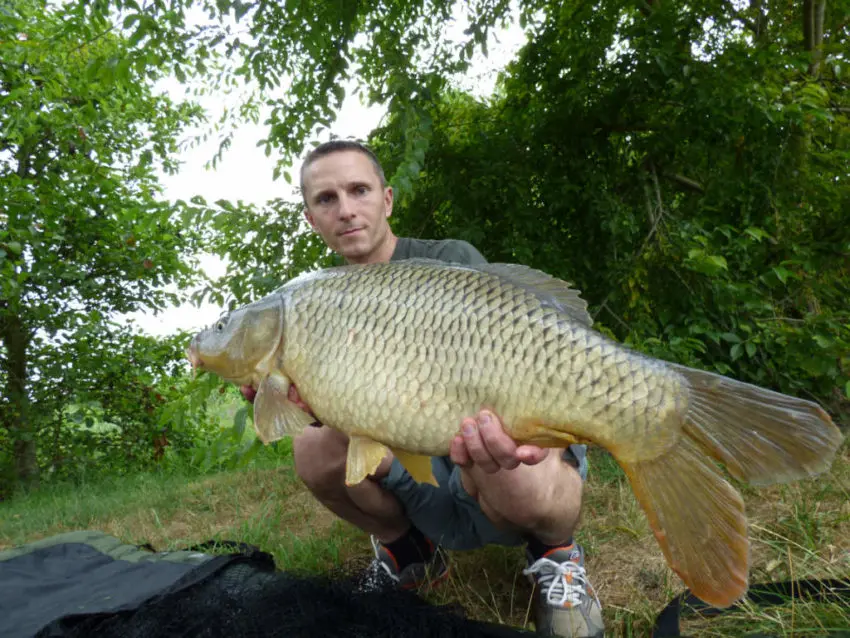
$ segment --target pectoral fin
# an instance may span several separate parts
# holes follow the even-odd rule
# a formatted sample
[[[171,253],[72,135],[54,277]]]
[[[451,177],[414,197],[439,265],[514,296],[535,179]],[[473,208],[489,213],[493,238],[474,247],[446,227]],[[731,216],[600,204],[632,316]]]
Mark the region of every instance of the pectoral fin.
[[[346,474],[345,483],[349,486],[357,484],[364,480],[369,475],[374,473],[383,459],[390,451],[386,446],[369,438],[355,435],[349,438],[348,454],[346,464]]]
[[[436,487],[440,486],[439,485],[433,474],[431,463],[431,457],[422,455],[412,454],[403,450],[395,449],[391,449],[394,455],[417,483],[428,483]]]
[[[260,383],[254,402],[254,425],[258,436],[263,443],[267,444],[287,436],[292,436],[298,434],[315,420],[295,404],[288,399],[288,393],[291,382],[286,376],[279,373],[271,373]]]

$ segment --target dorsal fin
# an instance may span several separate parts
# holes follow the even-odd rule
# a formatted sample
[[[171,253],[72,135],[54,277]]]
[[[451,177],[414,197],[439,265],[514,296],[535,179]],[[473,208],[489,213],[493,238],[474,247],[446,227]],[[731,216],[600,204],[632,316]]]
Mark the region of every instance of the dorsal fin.
[[[569,283],[554,277],[544,272],[524,265],[501,263],[475,265],[474,268],[498,276],[530,291],[543,301],[551,303],[565,312],[573,318],[589,327],[593,325],[593,320],[587,309],[587,303],[580,295],[580,291],[572,287]]]
[[[592,327],[593,320],[587,309],[587,302],[581,298],[579,290],[572,288],[569,283],[554,277],[544,272],[524,265],[505,263],[490,263],[470,265],[444,262],[425,258],[412,258],[402,262],[426,265],[437,267],[464,268],[487,273],[505,280],[530,292],[543,302],[561,310],[588,327]]]

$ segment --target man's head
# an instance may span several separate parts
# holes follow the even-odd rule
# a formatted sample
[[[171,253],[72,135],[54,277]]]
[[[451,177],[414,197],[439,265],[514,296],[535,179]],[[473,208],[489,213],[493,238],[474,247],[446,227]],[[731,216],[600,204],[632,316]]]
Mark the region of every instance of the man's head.
[[[364,146],[356,142],[338,140],[322,144],[307,155],[301,170],[301,187],[306,209],[306,218],[314,229],[319,233],[330,248],[352,263],[366,263],[390,260],[396,241],[387,221],[392,212],[393,198],[392,189],[387,186],[383,171],[375,155]]]

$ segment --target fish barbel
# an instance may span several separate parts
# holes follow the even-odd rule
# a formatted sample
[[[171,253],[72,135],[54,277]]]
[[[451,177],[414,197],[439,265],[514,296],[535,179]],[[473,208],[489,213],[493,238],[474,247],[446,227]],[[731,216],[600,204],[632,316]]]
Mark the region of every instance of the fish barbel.
[[[429,457],[447,454],[462,420],[486,407],[499,416],[507,433],[518,443],[560,448],[582,441],[608,449],[625,472],[668,563],[697,597],[717,607],[728,606],[745,594],[748,584],[749,545],[742,497],[722,475],[715,461],[721,461],[734,478],[758,485],[795,480],[827,471],[843,436],[819,405],[718,375],[654,359],[626,348],[593,330],[585,302],[569,284],[528,267],[510,264],[460,265],[417,259],[388,263],[332,268],[297,277],[269,296],[227,314],[194,338],[186,353],[193,364],[235,383],[255,386],[254,421],[259,438],[266,443],[299,432],[315,420],[286,398],[292,382],[320,422],[350,436],[345,479],[349,485],[365,479],[391,450],[417,481],[434,483]]]

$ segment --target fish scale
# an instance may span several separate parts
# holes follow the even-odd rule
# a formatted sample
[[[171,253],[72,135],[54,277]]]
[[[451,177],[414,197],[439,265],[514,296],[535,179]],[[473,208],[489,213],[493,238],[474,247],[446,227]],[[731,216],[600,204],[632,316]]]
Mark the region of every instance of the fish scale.
[[[297,277],[270,296],[223,316],[213,327],[196,335],[187,351],[191,362],[236,383],[255,385],[254,425],[264,443],[298,433],[315,419],[350,436],[346,462],[346,483],[363,481],[391,451],[417,481],[434,482],[429,456],[446,455],[462,420],[487,407],[497,415],[506,433],[518,443],[560,448],[580,440],[603,446],[622,466],[667,561],[695,595],[714,606],[728,606],[747,590],[749,548],[742,496],[722,475],[717,460],[737,479],[759,485],[791,481],[827,471],[843,437],[819,405],[712,373],[655,359],[626,348],[594,330],[585,303],[568,284],[524,266],[505,264],[462,266],[419,260],[398,262],[333,268]],[[293,383],[315,416],[308,415],[288,399]]]
[[[586,439],[601,427],[612,428],[618,424],[592,422],[597,415],[617,416],[634,411],[628,402],[611,407],[612,386],[619,380],[618,374],[606,374],[606,365],[627,364],[627,353],[600,350],[582,327],[563,321],[555,324],[539,320],[547,313],[531,292],[510,288],[492,277],[470,277],[470,271],[451,271],[448,285],[441,287],[440,304],[429,300],[434,287],[425,285],[421,269],[396,269],[392,286],[380,287],[380,294],[359,297],[353,304],[348,298],[357,296],[357,280],[328,279],[325,286],[300,289],[311,297],[310,315],[293,311],[285,316],[285,340],[302,343],[301,362],[328,356],[321,349],[328,339],[348,342],[346,331],[356,330],[363,345],[378,344],[382,350],[380,359],[356,348],[337,349],[329,355],[337,364],[327,377],[314,379],[296,364],[288,367],[284,348],[284,362],[306,400],[336,391],[355,370],[365,367],[378,376],[376,384],[364,381],[357,385],[358,392],[373,393],[362,397],[344,396],[362,407],[345,412],[354,422],[339,425],[390,445],[398,445],[422,454],[444,455],[462,417],[486,406],[499,412],[509,429],[513,420],[521,417],[554,424],[566,413],[574,412],[573,433]],[[416,374],[388,376],[386,371],[412,367],[393,345],[405,343],[397,335],[415,333],[417,341],[436,352],[432,358],[419,360]],[[320,340],[311,338],[308,316],[325,316],[335,307],[340,310],[337,334],[324,335]],[[538,360],[558,369],[560,379],[576,379],[574,390],[545,388],[545,381],[530,363]],[[491,359],[500,369],[486,386],[466,372]],[[472,319],[480,312],[490,317],[488,334],[496,332],[500,338],[483,340]],[[417,397],[428,383],[427,401],[403,400],[389,397],[388,382],[398,397]],[[330,409],[318,415],[335,424],[344,418],[342,411]],[[301,302],[297,287],[287,308],[300,308]],[[395,423],[400,420],[411,425],[406,434],[398,432]],[[474,299],[484,306],[471,314]],[[586,348],[576,353],[575,344],[584,343]],[[437,405],[437,410],[424,409],[429,403]],[[413,314],[402,312],[402,308],[415,309]],[[462,279],[472,282],[466,285],[456,285]],[[480,339],[473,345],[472,332]]]

